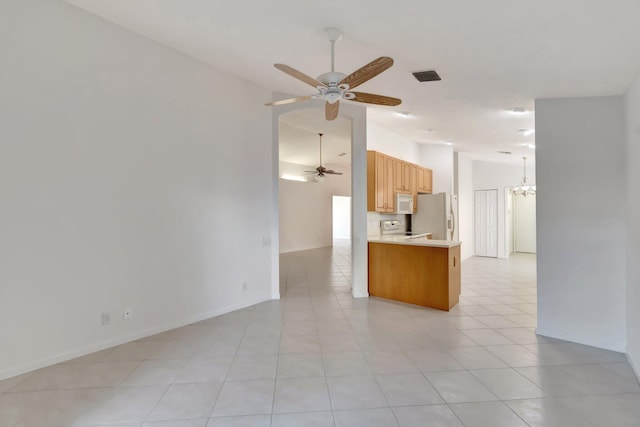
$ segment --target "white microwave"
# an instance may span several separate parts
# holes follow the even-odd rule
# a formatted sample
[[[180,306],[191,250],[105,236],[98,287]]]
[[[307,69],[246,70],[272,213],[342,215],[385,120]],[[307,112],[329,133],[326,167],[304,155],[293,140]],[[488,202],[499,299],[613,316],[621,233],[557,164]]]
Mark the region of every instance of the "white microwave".
[[[413,214],[413,205],[414,201],[413,199],[413,195],[409,194],[400,193],[396,193],[396,197],[395,212],[397,214]]]

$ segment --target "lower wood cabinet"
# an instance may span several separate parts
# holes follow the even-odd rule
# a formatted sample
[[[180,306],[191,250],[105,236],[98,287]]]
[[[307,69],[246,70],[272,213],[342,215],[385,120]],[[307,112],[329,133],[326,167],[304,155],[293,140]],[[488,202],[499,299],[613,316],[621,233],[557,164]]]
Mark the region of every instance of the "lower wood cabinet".
[[[368,257],[369,295],[374,296],[432,308],[448,311],[458,303],[461,287],[460,244],[451,248],[369,242],[368,246],[369,250]]]

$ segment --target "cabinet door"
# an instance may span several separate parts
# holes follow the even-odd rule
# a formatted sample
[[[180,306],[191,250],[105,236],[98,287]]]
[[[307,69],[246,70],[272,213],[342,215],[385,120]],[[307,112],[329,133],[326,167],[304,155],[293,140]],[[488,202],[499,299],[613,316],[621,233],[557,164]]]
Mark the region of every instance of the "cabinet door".
[[[432,170],[427,168],[425,168],[424,181],[424,192],[430,194],[432,193]]]
[[[395,212],[395,202],[394,198],[395,192],[394,186],[395,164],[395,159],[384,155],[385,160],[384,161],[385,178],[386,180],[384,185],[385,191],[385,196],[384,194],[385,202],[385,208],[384,212]]]
[[[418,192],[417,188],[418,168],[416,165],[410,164],[410,188],[409,186],[410,191],[413,196],[413,213],[416,213],[417,209],[418,202],[417,197]]]
[[[417,174],[418,168],[416,165],[412,164],[408,164],[408,191],[412,194],[416,195],[417,193]]]
[[[427,168],[418,167],[417,176],[417,193],[425,193],[429,194],[432,193],[432,170]]]
[[[393,183],[394,191],[400,193],[404,192],[403,184],[404,172],[403,168],[404,166],[404,162],[398,159],[393,159],[393,168],[394,172],[393,177]]]
[[[417,192],[420,193],[424,193],[424,181],[425,169],[421,167],[417,167],[417,180],[416,184]]]
[[[375,211],[380,212],[385,212],[387,199],[386,195],[387,191],[386,185],[388,180],[387,177],[387,157],[376,152],[375,157]]]

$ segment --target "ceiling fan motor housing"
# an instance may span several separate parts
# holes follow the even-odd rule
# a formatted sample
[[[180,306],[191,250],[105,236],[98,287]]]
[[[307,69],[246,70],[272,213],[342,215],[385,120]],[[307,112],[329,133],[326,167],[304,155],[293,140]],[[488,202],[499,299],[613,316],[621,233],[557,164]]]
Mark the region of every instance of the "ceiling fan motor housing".
[[[336,72],[329,72],[321,74],[317,78],[317,80],[327,85],[328,86],[337,86],[342,79],[346,76],[344,73]]]

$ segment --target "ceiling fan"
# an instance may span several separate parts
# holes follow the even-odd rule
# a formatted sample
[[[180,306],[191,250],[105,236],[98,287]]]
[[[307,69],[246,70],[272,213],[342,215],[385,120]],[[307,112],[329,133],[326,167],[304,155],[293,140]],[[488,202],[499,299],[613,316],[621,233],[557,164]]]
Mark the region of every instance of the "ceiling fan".
[[[319,152],[320,156],[319,157],[319,166],[313,171],[304,171],[305,174],[315,174],[315,178],[316,182],[323,182],[327,174],[336,175],[342,175],[342,172],[338,172],[333,170],[327,169],[322,165],[322,139],[323,133],[318,133],[320,139],[319,140],[320,145]]]
[[[342,39],[342,31],[329,27],[326,31],[331,44],[331,71],[320,75],[315,79],[284,64],[274,64],[275,68],[317,89],[319,93],[315,94],[267,103],[266,106],[276,106],[313,99],[325,99],[325,120],[333,120],[337,118],[339,109],[339,100],[346,100],[364,103],[391,106],[399,105],[402,101],[400,99],[381,95],[351,91],[356,87],[371,79],[389,68],[393,65],[393,59],[389,57],[380,57],[362,67],[349,75],[334,71],[334,44]]]

